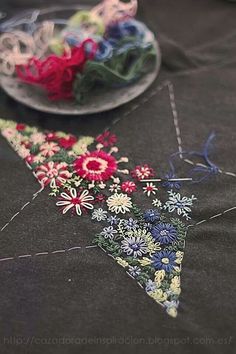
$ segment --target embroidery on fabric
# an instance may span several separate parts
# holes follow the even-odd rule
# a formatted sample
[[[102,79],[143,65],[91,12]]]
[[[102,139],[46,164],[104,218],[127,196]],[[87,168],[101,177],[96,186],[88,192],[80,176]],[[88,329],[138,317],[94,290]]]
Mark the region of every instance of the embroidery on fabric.
[[[0,129],[2,134],[31,169],[41,186],[50,188],[50,195],[57,199],[56,206],[61,210],[62,214],[71,213],[77,217],[88,213],[93,221],[105,223],[104,229],[94,238],[94,244],[100,247],[113,258],[124,268],[128,275],[135,279],[142,288],[158,303],[164,307],[169,315],[176,317],[179,303],[181,263],[183,259],[187,229],[185,220],[189,220],[193,203],[197,199],[193,195],[189,197],[182,196],[173,189],[179,190],[180,185],[171,184],[171,190],[166,190],[170,185],[158,185],[148,181],[145,186],[142,181],[148,178],[157,177],[153,168],[146,164],[138,165],[130,171],[125,166],[128,162],[128,158],[119,156],[119,151],[116,145],[117,137],[108,131],[96,137],[78,137],[60,132],[41,132],[37,129],[10,121],[0,120]],[[137,206],[135,197],[137,193],[143,193],[150,205],[150,209],[143,210]],[[165,198],[159,199],[158,192],[163,186],[165,191]]]

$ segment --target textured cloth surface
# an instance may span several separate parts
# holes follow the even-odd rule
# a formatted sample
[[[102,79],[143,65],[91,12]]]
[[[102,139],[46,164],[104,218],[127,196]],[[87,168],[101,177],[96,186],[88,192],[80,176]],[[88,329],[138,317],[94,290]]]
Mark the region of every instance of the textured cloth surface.
[[[137,286],[114,261],[97,248],[81,250],[77,252],[34,257],[8,262],[0,262],[1,271],[0,314],[1,321],[0,352],[4,353],[110,353],[230,353],[235,352],[235,292],[235,209],[190,229],[188,233],[181,279],[182,285],[179,313],[177,319],[172,319]],[[166,84],[144,104],[143,100],[167,80],[173,84],[181,134],[181,145],[184,150],[198,150],[206,140],[210,132],[215,131],[216,137],[213,160],[223,171],[202,184],[184,186],[183,193],[194,194],[199,198],[193,213],[193,223],[224,212],[236,205],[236,172],[235,161],[236,139],[235,133],[236,51],[236,4],[219,0],[139,0],[139,17],[156,33],[160,41],[163,57],[161,73],[151,89],[134,102],[113,111],[97,115],[81,117],[59,116],[42,113],[29,109],[12,100],[0,91],[0,114],[2,118],[14,120],[44,129],[65,131],[75,134],[96,135],[115,120],[121,118],[111,129],[119,138],[119,147],[123,155],[130,157],[130,166],[146,162],[158,170],[166,169],[169,156],[179,150],[168,88]],[[68,249],[76,245],[86,246],[92,242],[96,228],[89,218],[63,218],[48,195],[44,190],[1,234],[0,258],[49,251]],[[0,136],[0,226],[4,225],[32,196],[40,187],[24,163],[9,146],[4,138]],[[45,1],[13,0],[2,0],[0,10],[10,13],[30,7],[45,6]],[[183,176],[189,166],[185,162],[179,162],[178,170]],[[127,118],[123,115],[132,110],[134,104],[139,105]],[[96,1],[85,1],[92,5]],[[120,341],[127,344],[116,344]]]

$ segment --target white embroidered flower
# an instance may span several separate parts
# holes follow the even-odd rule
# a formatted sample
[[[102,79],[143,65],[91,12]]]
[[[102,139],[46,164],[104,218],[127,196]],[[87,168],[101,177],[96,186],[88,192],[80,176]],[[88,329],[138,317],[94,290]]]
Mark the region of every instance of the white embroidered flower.
[[[144,254],[148,253],[148,249],[146,244],[143,238],[139,237],[129,236],[131,237],[127,237],[122,241],[121,242],[121,249],[129,256],[136,258],[139,256],[141,257]]]
[[[117,230],[116,230],[111,226],[104,228],[100,235],[101,235],[106,239],[113,239],[118,232]]]
[[[154,194],[155,195],[157,190],[159,189],[152,183],[147,183],[145,187],[143,187],[144,193],[146,193],[148,197],[152,194]]]
[[[193,194],[190,198],[186,197],[181,197],[180,193],[176,193],[172,191],[168,191],[169,197],[169,199],[165,204],[163,208],[164,209],[170,211],[168,212],[172,212],[176,211],[178,215],[181,215],[186,218],[186,220],[192,219],[191,218],[189,214],[191,213],[191,208],[193,204],[193,201],[197,199]]]
[[[28,156],[30,155],[30,150],[28,149],[23,145],[22,145],[18,147],[17,151],[19,155],[22,159],[24,159]]]
[[[107,219],[107,211],[105,211],[101,208],[97,209],[96,208],[93,212],[92,216],[92,220],[103,221]]]
[[[40,148],[41,154],[46,157],[50,157],[54,155],[56,153],[60,151],[60,148],[56,143],[52,142],[47,142],[40,146]]]
[[[120,213],[125,214],[125,213],[130,211],[130,208],[132,208],[132,204],[131,199],[127,194],[119,193],[121,194],[115,193],[114,195],[110,196],[107,200],[107,204],[110,211],[115,213],[118,214]]]
[[[155,199],[152,201],[152,205],[158,208],[161,208],[162,206],[162,202],[160,200],[156,198],[157,199]]]
[[[117,192],[122,188],[117,184],[115,183],[111,185],[109,189],[109,191],[113,193],[114,191],[116,193]]]
[[[77,192],[75,188],[71,188],[69,192],[65,194],[65,192],[61,193],[61,200],[56,203],[57,206],[62,206],[63,208],[63,214],[64,214],[69,210],[71,209],[76,212],[77,215],[82,215],[82,208],[87,209],[93,209],[93,205],[87,202],[94,200],[94,197],[90,195],[88,190],[84,190],[81,194],[77,194]]]

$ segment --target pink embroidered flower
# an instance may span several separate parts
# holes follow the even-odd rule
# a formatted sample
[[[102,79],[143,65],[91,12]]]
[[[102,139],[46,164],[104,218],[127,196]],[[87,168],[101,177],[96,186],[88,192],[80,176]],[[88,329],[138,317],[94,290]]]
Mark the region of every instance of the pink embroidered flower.
[[[33,133],[30,138],[30,139],[33,144],[40,144],[44,143],[46,138],[44,134],[42,133],[36,132],[38,133]]]
[[[75,136],[71,135],[70,135],[67,137],[59,138],[58,141],[59,145],[65,149],[69,149],[77,142],[77,138]]]
[[[32,155],[28,155],[25,159],[25,161],[29,164],[30,164],[34,163],[34,156]]]
[[[19,155],[22,159],[24,159],[30,155],[30,150],[28,149],[23,145],[19,146],[19,147],[17,151]]]
[[[1,132],[4,137],[9,140],[10,139],[14,137],[16,133],[15,129],[11,128],[6,128],[1,131],[3,132]]]
[[[111,146],[115,144],[117,140],[117,139],[116,135],[109,132],[110,131],[105,131],[104,133],[99,135],[98,137],[97,135],[96,141],[101,144],[105,147]]]
[[[146,164],[145,165],[137,166],[135,168],[131,173],[132,177],[138,179],[139,181],[147,178],[155,176],[154,175],[154,170]]]
[[[74,163],[75,172],[81,177],[86,179],[90,181],[105,181],[111,178],[117,170],[117,162],[114,157],[107,153],[99,150],[100,151],[95,151],[86,153],[77,158]]]
[[[70,178],[71,174],[68,170],[68,166],[65,162],[60,163],[51,161],[43,165],[42,165],[36,168],[36,172],[35,174],[40,183],[47,187],[48,183],[53,188],[57,187],[55,186],[60,186],[61,184],[66,182],[66,180]]]
[[[50,157],[52,156],[60,150],[60,148],[56,143],[52,142],[47,142],[40,146],[40,148],[41,154],[46,157]]]
[[[57,133],[53,133],[49,132],[51,133],[47,133],[46,138],[46,140],[50,142],[51,141],[57,141],[58,139],[57,135],[55,134]]]
[[[123,182],[121,185],[121,190],[126,193],[129,194],[130,194],[136,191],[137,189],[137,187],[135,183],[131,181],[125,181],[127,182]]]
[[[59,206],[63,207],[63,214],[65,214],[70,209],[78,215],[82,215],[82,210],[84,209],[88,209],[92,210],[93,209],[93,205],[91,203],[87,203],[90,201],[94,201],[94,197],[90,195],[88,190],[85,190],[78,194],[75,188],[71,188],[67,193],[63,192],[62,194],[61,192],[61,200],[56,203],[57,206]]]

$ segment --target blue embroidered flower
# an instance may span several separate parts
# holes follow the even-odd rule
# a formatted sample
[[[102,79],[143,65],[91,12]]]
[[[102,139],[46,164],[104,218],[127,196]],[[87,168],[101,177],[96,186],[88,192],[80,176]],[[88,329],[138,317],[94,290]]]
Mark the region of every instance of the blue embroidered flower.
[[[154,239],[162,244],[168,245],[166,244],[173,243],[177,238],[177,232],[176,228],[172,225],[168,223],[159,223],[152,228],[151,233]]]
[[[147,253],[148,251],[148,250],[147,246],[144,240],[140,237],[130,236],[131,237],[126,237],[121,243],[121,249],[129,256],[133,256],[134,258],[138,258],[137,257]]]
[[[153,223],[154,222],[160,219],[160,215],[158,211],[154,209],[150,209],[145,211],[144,216],[145,221]]]
[[[117,235],[117,230],[116,230],[111,226],[104,228],[102,232],[101,233],[102,237],[103,235],[105,239],[113,239],[115,235],[116,233]]]
[[[140,275],[141,271],[141,269],[137,266],[129,266],[128,271],[133,277],[138,277],[136,276]]]
[[[112,225],[117,225],[119,223],[120,219],[116,216],[109,216],[107,219],[108,222]]]
[[[175,264],[176,258],[176,253],[171,251],[161,251],[153,255],[152,260],[153,266],[158,270],[162,270],[162,269],[169,273],[170,272],[172,271],[175,266],[177,266],[176,262]]]
[[[148,292],[150,292],[155,291],[157,287],[156,284],[156,283],[149,279],[146,284],[145,290]]]
[[[128,218],[130,219],[124,221],[124,225],[127,230],[135,230],[138,226],[138,221],[131,218]]]
[[[177,177],[171,172],[170,172],[168,173],[164,176],[165,177],[163,178],[167,180],[162,183],[162,185],[163,187],[169,189],[180,189],[181,187],[181,182],[179,181],[167,181],[170,179],[176,179]]]

